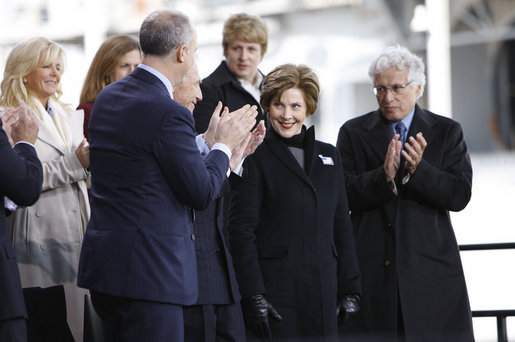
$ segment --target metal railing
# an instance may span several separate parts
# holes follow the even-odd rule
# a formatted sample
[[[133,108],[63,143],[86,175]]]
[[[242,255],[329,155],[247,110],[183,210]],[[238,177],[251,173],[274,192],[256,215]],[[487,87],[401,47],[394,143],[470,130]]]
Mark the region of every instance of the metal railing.
[[[497,321],[497,330],[498,342],[508,342],[508,338],[506,320],[507,317],[515,316],[515,310],[476,310],[472,311],[472,317],[495,317]],[[460,251],[474,251],[506,249],[515,249],[515,243],[492,243],[490,244],[478,244],[460,245],[459,247]]]

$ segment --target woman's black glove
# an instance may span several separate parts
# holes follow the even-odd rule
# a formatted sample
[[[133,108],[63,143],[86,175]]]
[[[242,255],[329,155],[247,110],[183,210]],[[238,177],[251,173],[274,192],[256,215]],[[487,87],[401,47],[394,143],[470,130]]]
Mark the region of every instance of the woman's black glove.
[[[267,339],[271,338],[271,333],[269,325],[269,316],[281,322],[282,317],[264,297],[262,294],[257,294],[242,300],[242,309],[246,326],[250,331],[258,337],[263,339]]]
[[[348,294],[343,297],[337,305],[336,316],[337,314],[338,324],[339,324],[351,316],[359,312],[360,308],[360,296],[357,294]]]

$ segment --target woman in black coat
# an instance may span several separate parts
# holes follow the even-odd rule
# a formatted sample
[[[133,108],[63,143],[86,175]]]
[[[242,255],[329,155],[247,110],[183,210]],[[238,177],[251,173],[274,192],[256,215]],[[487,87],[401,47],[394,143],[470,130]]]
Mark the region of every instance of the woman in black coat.
[[[319,83],[316,75],[309,67],[286,64],[278,67],[264,78],[261,104],[268,114],[271,127],[264,141],[252,156],[247,158],[244,165],[247,178],[234,192],[229,225],[230,248],[242,297],[242,305],[247,328],[258,337],[275,340],[328,341],[337,339],[337,312],[343,307],[345,311],[355,311],[359,305],[360,279],[345,188],[344,176],[338,152],[334,146],[315,140],[313,127],[307,129],[303,124],[305,118],[315,112],[319,91]]]

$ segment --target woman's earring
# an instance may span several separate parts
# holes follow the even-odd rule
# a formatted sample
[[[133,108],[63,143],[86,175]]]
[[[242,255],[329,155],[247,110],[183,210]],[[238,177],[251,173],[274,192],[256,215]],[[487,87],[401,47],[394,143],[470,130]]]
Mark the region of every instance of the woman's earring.
[[[23,83],[27,84],[25,83],[27,83],[27,79],[25,78],[23,78]]]

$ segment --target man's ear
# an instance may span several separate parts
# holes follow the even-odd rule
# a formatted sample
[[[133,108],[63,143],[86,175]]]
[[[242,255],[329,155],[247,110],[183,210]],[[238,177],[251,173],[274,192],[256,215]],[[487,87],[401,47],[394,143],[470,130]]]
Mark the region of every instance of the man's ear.
[[[187,52],[187,48],[185,44],[181,44],[177,49],[176,51],[176,55],[178,63],[182,63],[185,61]]]

